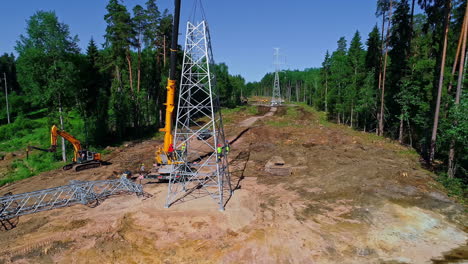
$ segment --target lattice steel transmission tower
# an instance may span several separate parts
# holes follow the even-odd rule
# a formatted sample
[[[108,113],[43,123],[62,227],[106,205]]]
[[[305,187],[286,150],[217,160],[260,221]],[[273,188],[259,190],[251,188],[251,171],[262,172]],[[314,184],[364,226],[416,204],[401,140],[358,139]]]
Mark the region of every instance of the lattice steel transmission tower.
[[[274,48],[275,52],[274,53],[275,76],[273,88],[271,103],[272,106],[279,105],[283,104],[282,103],[280,87],[279,76],[279,64],[280,66],[279,57],[279,48]]]
[[[218,204],[220,210],[224,210],[224,204],[232,193],[228,163],[228,146],[225,138],[215,77],[212,72],[214,63],[211,48],[209,32],[207,22],[204,20],[196,25],[188,21],[187,26],[181,81],[179,93],[177,114],[175,123],[174,148],[176,157],[170,177],[166,202],[166,208],[177,202],[181,202],[206,196],[213,198]]]

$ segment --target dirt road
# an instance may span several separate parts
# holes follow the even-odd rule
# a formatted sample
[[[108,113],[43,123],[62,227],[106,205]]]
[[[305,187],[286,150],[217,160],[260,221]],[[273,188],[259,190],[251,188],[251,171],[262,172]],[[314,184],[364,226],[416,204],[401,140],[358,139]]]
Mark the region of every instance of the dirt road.
[[[276,111],[261,119],[248,117],[225,126],[228,137],[233,138],[242,132],[232,145],[230,166],[233,186],[237,187],[224,212],[219,212],[213,201],[205,198],[176,205],[168,209],[163,208],[168,185],[145,182],[144,189],[153,197],[144,199],[133,196],[121,196],[108,199],[96,208],[88,208],[82,205],[22,217],[17,228],[0,233],[0,262],[29,263],[241,263],[457,263],[445,262],[444,252],[467,258],[467,220],[466,209],[446,196],[432,174],[420,167],[417,156],[398,144],[341,126],[321,122],[318,114],[298,106],[291,116],[284,107],[279,107]],[[0,188],[0,195],[9,191],[17,193],[66,184],[70,179],[93,180],[113,177],[113,171],[136,168],[140,162],[152,163],[158,141],[145,141],[117,149],[108,157],[113,164],[106,167],[71,174],[58,171],[50,172]],[[275,176],[265,172],[265,164],[274,156],[281,156],[292,171],[291,176]]]

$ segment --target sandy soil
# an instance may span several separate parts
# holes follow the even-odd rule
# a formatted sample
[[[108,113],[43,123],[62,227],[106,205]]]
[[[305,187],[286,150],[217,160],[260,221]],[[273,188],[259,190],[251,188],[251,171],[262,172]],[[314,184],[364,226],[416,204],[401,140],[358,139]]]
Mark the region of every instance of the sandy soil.
[[[167,210],[163,208],[168,185],[164,183],[144,182],[144,188],[152,197],[121,196],[110,198],[94,209],[79,205],[22,217],[17,228],[0,233],[0,262],[11,263],[211,263],[458,263],[445,261],[448,255],[467,259],[467,219],[466,209],[449,198],[434,180],[434,175],[420,167],[417,156],[409,155],[407,149],[392,142],[336,125],[321,125],[316,115],[299,107],[297,119],[290,120],[283,106],[263,118],[244,118],[226,126],[228,137],[234,140],[230,157],[233,186],[237,187],[224,212],[219,212],[215,203],[209,197],[175,205]],[[107,179],[124,170],[137,168],[139,163],[152,164],[156,148],[161,142],[145,141],[119,148],[106,157],[113,165],[87,171],[68,173],[53,171],[0,188],[0,195],[10,191],[18,193],[67,184],[71,179],[88,180]],[[272,156],[281,156],[293,170],[292,176],[273,176],[264,171],[265,164]]]

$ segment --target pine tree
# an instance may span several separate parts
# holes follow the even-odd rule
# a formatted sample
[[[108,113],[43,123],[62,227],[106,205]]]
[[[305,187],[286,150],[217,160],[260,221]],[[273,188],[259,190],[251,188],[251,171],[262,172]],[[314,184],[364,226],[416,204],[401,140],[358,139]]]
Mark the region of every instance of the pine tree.
[[[402,105],[395,104],[395,99],[402,89],[402,81],[408,72],[408,61],[410,49],[410,41],[412,36],[410,8],[407,0],[401,0],[396,6],[396,8],[392,18],[392,25],[389,44],[392,48],[389,53],[391,63],[389,67],[389,78],[388,83],[391,88],[387,92],[386,96],[387,100],[386,106],[389,112],[392,113],[388,118],[388,122],[391,128],[397,126],[398,121],[394,119],[397,115],[399,120],[398,133],[399,142],[403,144],[404,128],[404,119],[405,113]]]
[[[328,49],[326,52],[325,58],[322,64],[321,73],[322,84],[324,88],[324,94],[323,96],[324,110],[327,114],[328,112],[328,98],[329,80],[331,63],[330,60],[331,60],[330,55]]]
[[[367,41],[366,40],[367,50],[365,60],[365,66],[367,71],[374,71],[374,75],[375,83],[379,82],[378,81],[378,76],[381,66],[380,60],[382,52],[381,48],[381,44],[380,35],[377,25],[375,25],[372,31],[369,33]]]
[[[329,95],[330,111],[331,115],[335,115],[338,123],[346,123],[345,117],[346,113],[346,109],[344,105],[344,101],[343,97],[345,94],[345,90],[348,85],[350,80],[351,70],[348,63],[346,41],[344,37],[342,37],[337,42],[338,46],[337,50],[333,53],[331,57],[330,70],[330,86]]]
[[[363,81],[365,77],[365,71],[364,67],[365,59],[365,52],[362,47],[361,37],[358,31],[356,31],[351,41],[349,50],[348,51],[348,58],[352,76],[350,81],[350,85],[346,88],[346,104],[348,109],[350,109],[350,126],[353,127],[354,121],[356,102],[357,97],[360,92],[359,90],[362,86]]]
[[[147,27],[147,18],[145,14],[145,11],[142,6],[138,5],[137,5],[133,8],[133,12],[134,16],[132,20],[133,21],[134,29],[136,37],[134,44],[137,48],[137,61],[138,59],[137,66],[137,92],[140,92],[141,72],[141,60],[142,40],[145,28]]]
[[[83,63],[83,68],[80,72],[82,77],[83,82],[82,89],[78,97],[79,106],[84,120],[86,143],[96,146],[101,146],[109,142],[106,137],[108,131],[107,122],[108,117],[107,113],[109,96],[109,89],[110,83],[107,81],[108,77],[106,73],[102,71],[102,57],[94,40],[91,39],[87,48],[85,60]]]
[[[133,87],[133,80],[131,56],[130,48],[135,35],[133,29],[131,18],[129,13],[124,5],[119,4],[118,0],[110,0],[106,8],[108,12],[104,17],[107,23],[105,38],[106,40],[106,45],[110,50],[110,63],[114,69],[114,75],[111,92],[110,107],[110,115],[109,120],[112,127],[119,138],[122,138],[126,126],[130,124],[137,114],[134,107],[130,107],[135,98]],[[125,71],[125,64],[127,65],[128,71]],[[129,92],[125,89],[127,87],[131,88]]]

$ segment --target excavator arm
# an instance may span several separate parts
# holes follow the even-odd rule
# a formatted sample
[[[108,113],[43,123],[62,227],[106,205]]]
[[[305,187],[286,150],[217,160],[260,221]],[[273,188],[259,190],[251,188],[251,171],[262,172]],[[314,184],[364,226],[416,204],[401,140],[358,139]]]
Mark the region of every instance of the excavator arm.
[[[26,154],[28,158],[29,152],[33,149],[39,150],[47,152],[56,152],[57,148],[57,140],[59,136],[71,143],[73,145],[74,151],[73,163],[67,164],[63,166],[63,170],[69,170],[74,168],[76,172],[79,171],[92,168],[96,168],[107,163],[102,161],[100,153],[94,152],[88,150],[82,149],[80,141],[67,132],[59,129],[54,124],[51,128],[50,136],[51,144],[50,149],[45,149],[33,146],[28,146]]]
[[[58,129],[57,126],[53,125],[51,129],[51,145],[50,152],[55,152],[57,147],[57,140],[58,136],[62,137],[73,145],[74,151],[74,155],[73,162],[76,162],[79,156],[79,151],[81,151],[82,150],[80,141],[78,140],[70,134],[65,131],[61,130]]]

